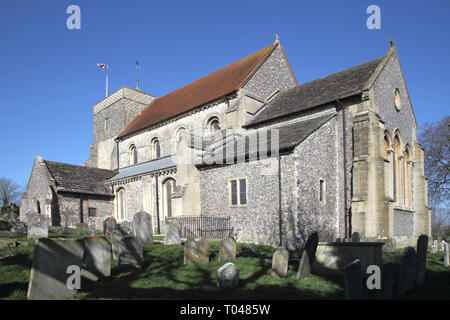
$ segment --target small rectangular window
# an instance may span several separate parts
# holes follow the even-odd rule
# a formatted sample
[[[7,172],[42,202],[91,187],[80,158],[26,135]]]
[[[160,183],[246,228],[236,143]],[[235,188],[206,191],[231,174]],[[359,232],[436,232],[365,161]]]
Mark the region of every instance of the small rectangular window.
[[[96,217],[97,215],[97,209],[95,208],[90,208],[89,207],[88,212],[89,217]]]
[[[232,180],[231,183],[231,205],[236,205],[238,204],[237,193],[237,182],[236,180]]]
[[[108,117],[106,117],[105,120],[105,130],[108,130],[109,128],[109,122],[110,118]]]
[[[230,205],[233,206],[246,205],[247,203],[247,183],[245,178],[241,179],[236,179],[230,180]]]
[[[242,205],[246,204],[246,181],[245,179],[241,179],[239,180],[240,184],[239,186],[240,194],[240,204]]]
[[[326,194],[325,181],[322,179],[320,179],[319,186],[319,200],[320,202],[325,203]]]

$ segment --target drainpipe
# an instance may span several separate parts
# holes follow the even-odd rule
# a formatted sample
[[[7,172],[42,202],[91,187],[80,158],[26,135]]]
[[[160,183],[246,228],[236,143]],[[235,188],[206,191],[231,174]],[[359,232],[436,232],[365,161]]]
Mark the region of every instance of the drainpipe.
[[[346,152],[347,146],[346,138],[347,140],[346,129],[346,119],[345,106],[337,98],[336,102],[342,109],[342,119],[343,141],[343,157],[344,179],[344,201],[345,219],[344,217],[345,223],[345,239],[350,238],[351,228],[351,224],[348,205],[348,186],[347,188],[348,183],[347,170],[347,156]]]
[[[119,156],[119,142],[116,138],[115,140],[116,144],[116,151],[117,165],[117,169],[118,171],[120,167],[119,162],[120,157]]]
[[[278,157],[278,172],[279,192],[279,243],[280,241],[279,246],[282,246],[283,242],[282,244],[282,199],[281,194],[282,196],[281,183],[281,156],[279,152]]]

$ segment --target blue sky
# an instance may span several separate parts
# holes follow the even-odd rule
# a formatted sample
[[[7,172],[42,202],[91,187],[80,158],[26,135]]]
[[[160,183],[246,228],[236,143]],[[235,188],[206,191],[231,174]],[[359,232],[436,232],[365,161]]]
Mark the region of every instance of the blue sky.
[[[130,0],[126,1],[46,0],[38,1],[2,0],[0,7],[0,122],[0,132],[2,139],[0,155],[0,175],[14,179],[21,187],[26,187],[35,155],[41,155],[45,159],[81,165],[89,156],[89,147],[92,142],[92,106],[105,96],[105,73],[95,65],[102,61],[110,66],[109,88],[111,92],[123,86],[135,87],[135,60],[141,61],[140,89],[157,96],[161,96],[264,47],[274,42],[274,34],[278,34],[299,83],[307,82],[384,55],[389,47],[389,39],[394,37],[419,126],[427,122],[438,120],[449,114],[450,88],[449,83],[450,61],[450,0],[409,1],[322,0],[314,1],[144,1]],[[67,7],[73,3],[81,8],[81,30],[66,29]],[[366,26],[367,6],[377,4],[381,10],[381,30],[369,30]]]

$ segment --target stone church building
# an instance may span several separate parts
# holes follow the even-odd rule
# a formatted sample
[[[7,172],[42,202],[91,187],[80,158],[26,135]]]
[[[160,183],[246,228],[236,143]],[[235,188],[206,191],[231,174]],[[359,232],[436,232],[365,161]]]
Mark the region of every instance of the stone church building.
[[[413,244],[421,233],[431,235],[430,209],[427,204],[427,181],[424,176],[423,151],[417,141],[417,123],[393,40],[386,55],[340,72],[306,83],[298,84],[279,40],[263,49],[159,98],[137,89],[122,87],[92,107],[94,135],[89,158],[83,166],[68,165],[36,158],[20,212],[32,210],[48,215],[55,225],[67,220],[70,225],[113,216],[119,221],[130,220],[135,213],[142,210],[151,214],[155,232],[162,232],[165,220],[182,216],[200,216],[229,217],[236,240],[277,246],[281,243],[289,248],[300,247],[313,230],[319,231],[320,241],[333,241],[337,238],[347,238],[355,231],[369,240],[381,239],[394,241],[397,247]]]

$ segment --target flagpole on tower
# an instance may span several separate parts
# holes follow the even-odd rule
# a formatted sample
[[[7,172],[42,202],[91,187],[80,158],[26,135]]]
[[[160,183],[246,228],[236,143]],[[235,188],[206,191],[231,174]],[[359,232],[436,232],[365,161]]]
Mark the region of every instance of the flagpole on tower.
[[[108,72],[109,66],[102,63],[97,63],[97,66],[101,68],[106,70],[106,90],[105,88],[106,98],[108,95]]]

